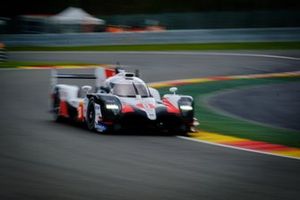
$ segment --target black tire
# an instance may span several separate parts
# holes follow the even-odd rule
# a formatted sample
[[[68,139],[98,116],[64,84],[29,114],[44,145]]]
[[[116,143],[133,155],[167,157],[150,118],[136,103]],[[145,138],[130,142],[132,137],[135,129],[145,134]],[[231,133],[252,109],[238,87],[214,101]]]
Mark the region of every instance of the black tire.
[[[93,98],[92,97],[89,101],[87,109],[86,118],[86,122],[87,126],[90,131],[95,131],[95,103]]]
[[[63,119],[62,118],[59,114],[60,110],[60,105],[59,90],[58,88],[55,88],[53,96],[52,105],[52,110],[53,116],[55,121],[59,122]]]

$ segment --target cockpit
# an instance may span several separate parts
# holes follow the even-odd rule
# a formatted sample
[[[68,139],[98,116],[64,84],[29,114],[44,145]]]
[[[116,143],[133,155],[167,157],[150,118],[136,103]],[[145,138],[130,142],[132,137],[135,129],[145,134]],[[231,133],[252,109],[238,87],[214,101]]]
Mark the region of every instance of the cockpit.
[[[111,90],[112,94],[122,97],[136,97],[136,95],[140,95],[141,97],[145,98],[150,96],[149,92],[147,88],[144,84],[131,82],[127,82],[129,83],[120,83],[112,84],[111,86]]]
[[[137,77],[136,77],[131,73],[127,73],[123,72],[116,75],[107,79],[104,84],[105,86],[101,89],[106,93],[110,93],[117,96],[122,97],[135,97],[138,95],[143,98],[151,97],[150,91],[144,81],[143,81]]]

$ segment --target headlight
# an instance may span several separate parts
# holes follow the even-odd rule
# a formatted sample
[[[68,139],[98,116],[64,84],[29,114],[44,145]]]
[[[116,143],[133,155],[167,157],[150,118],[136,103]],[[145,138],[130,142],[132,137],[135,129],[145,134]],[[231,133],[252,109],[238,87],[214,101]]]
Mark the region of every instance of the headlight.
[[[193,107],[189,105],[180,105],[180,109],[186,111],[194,110],[193,109]]]
[[[115,104],[106,104],[106,109],[115,110],[119,109],[119,106]]]

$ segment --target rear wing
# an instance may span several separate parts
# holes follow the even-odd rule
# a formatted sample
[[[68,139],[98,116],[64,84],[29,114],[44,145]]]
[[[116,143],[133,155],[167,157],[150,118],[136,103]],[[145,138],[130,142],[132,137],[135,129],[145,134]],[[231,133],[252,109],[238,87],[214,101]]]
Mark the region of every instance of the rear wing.
[[[94,79],[96,88],[97,88],[101,87],[103,82],[108,78],[115,75],[117,73],[115,69],[99,67],[100,68],[95,68],[94,74],[76,74],[62,73],[58,73],[56,69],[52,69],[51,72],[51,87],[53,88],[57,85],[58,81],[58,79]]]

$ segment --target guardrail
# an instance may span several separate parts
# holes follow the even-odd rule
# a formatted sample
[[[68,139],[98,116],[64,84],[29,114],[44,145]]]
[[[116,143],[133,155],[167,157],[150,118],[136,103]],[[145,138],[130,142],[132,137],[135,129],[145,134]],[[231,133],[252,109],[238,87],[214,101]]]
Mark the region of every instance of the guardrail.
[[[6,61],[7,59],[7,57],[5,51],[0,49],[0,63]]]
[[[6,61],[7,60],[7,56],[5,46],[4,44],[0,43],[0,63]]]
[[[14,46],[79,46],[102,45],[126,45],[147,44],[190,43],[216,43],[239,42],[257,42],[280,41],[300,41],[300,28],[263,28],[231,29],[210,29],[188,30],[171,30],[163,32],[135,32],[113,33],[80,33],[58,34],[6,34],[0,35],[0,41],[4,43],[7,47]]]

